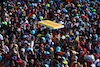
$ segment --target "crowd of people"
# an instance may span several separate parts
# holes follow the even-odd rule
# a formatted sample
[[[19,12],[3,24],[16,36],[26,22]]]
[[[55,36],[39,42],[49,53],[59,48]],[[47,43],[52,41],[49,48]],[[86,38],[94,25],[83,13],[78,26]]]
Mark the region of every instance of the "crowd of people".
[[[100,67],[100,17],[100,1],[98,0],[91,1],[91,0],[44,0],[36,0],[38,1],[32,0],[6,0],[1,3],[0,4],[0,67]],[[53,30],[49,28],[38,23],[38,21],[42,21],[43,20],[50,20],[57,23],[64,25],[64,28],[58,29]]]

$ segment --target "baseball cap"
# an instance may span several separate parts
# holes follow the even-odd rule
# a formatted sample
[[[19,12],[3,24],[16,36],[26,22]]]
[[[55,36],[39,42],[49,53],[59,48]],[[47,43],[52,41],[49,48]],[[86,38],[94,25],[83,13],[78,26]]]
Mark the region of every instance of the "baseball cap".
[[[98,35],[96,34],[94,34],[94,38],[98,38]]]
[[[65,60],[67,59],[63,56],[62,59]]]
[[[39,34],[37,36],[39,37],[43,35]]]
[[[56,52],[60,52],[61,48],[62,47],[57,46],[56,48]]]
[[[32,29],[31,34],[35,34],[35,30],[33,30]]]
[[[67,37],[69,37],[68,33],[66,36]]]
[[[44,40],[45,40],[45,37],[40,38]]]
[[[23,34],[23,38],[26,38],[28,36],[24,35]]]
[[[60,37],[63,39],[65,39],[65,36]]]
[[[46,37],[51,37],[51,35],[50,34],[46,34]]]
[[[21,51],[25,52],[25,49],[23,48],[21,48]]]
[[[48,64],[44,64],[45,67],[49,67],[49,65]]]
[[[19,26],[17,29],[18,32],[21,32],[21,28]]]
[[[50,52],[46,51],[44,51],[45,56],[46,55],[50,54]]]

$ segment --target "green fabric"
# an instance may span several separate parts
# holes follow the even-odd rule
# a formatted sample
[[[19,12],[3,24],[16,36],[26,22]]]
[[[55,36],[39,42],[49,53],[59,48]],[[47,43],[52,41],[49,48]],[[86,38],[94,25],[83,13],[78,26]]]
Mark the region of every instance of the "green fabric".
[[[7,22],[6,21],[1,23],[3,23],[3,24],[7,25]]]

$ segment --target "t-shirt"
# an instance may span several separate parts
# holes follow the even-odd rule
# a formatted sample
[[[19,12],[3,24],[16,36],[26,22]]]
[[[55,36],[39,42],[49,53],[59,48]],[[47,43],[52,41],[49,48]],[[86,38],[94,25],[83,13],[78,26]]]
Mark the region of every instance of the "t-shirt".
[[[100,47],[99,50],[96,46],[95,49],[97,52],[98,53],[100,54]]]
[[[100,66],[100,60],[98,58],[94,63],[95,65]]]
[[[0,33],[0,40],[3,40],[3,37]]]

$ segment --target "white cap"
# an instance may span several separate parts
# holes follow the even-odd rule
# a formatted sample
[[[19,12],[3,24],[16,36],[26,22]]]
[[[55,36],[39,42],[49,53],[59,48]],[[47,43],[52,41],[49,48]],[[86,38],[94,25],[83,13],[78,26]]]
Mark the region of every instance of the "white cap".
[[[65,36],[60,37],[63,39],[65,39]]]
[[[25,43],[28,44],[28,41],[24,41],[24,45]]]
[[[80,32],[76,31],[76,35],[79,35],[79,33]]]
[[[25,49],[23,48],[21,48],[21,51],[25,52]]]
[[[60,13],[60,10],[57,10],[57,13]]]
[[[9,14],[10,15],[12,15],[11,11]]]
[[[91,64],[91,67],[96,67],[96,65],[95,64]]]
[[[18,47],[17,43],[16,45],[15,43],[14,46]]]
[[[27,44],[30,45],[30,43]]]
[[[19,2],[17,2],[17,4],[22,4]]]
[[[17,51],[15,51],[13,52],[17,54]]]
[[[27,19],[25,23],[28,23]]]
[[[65,17],[69,17],[68,13],[67,15],[66,13]]]
[[[3,9],[6,11],[6,8]]]
[[[37,7],[37,3],[36,3],[33,5]]]

